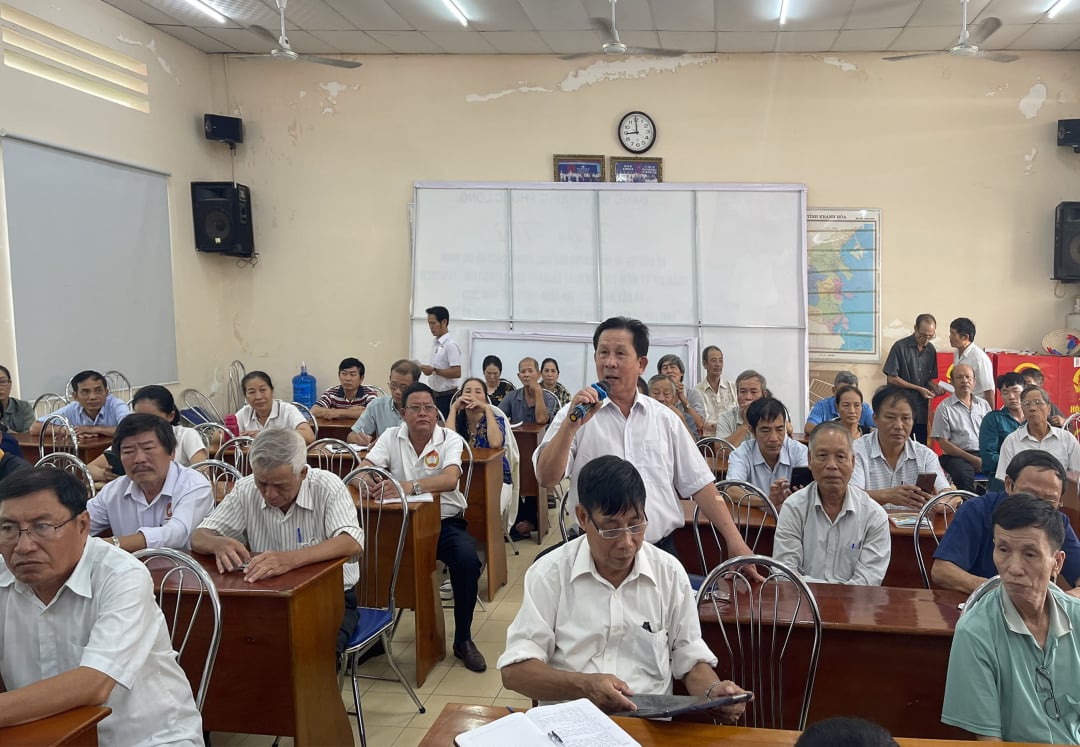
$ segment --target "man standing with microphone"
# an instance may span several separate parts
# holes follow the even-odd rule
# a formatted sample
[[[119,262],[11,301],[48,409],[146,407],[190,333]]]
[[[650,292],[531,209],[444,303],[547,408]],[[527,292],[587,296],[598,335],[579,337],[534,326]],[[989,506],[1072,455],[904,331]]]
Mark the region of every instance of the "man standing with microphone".
[[[638,469],[646,485],[646,540],[675,555],[673,532],[685,523],[680,497],[692,496],[723,537],[730,556],[751,554],[714,483],[715,477],[681,421],[667,407],[649,397],[639,395],[636,382],[648,364],[649,330],[640,320],[614,316],[601,323],[593,333],[594,357],[599,383],[607,386],[606,399],[596,384],[576,393],[567,407],[560,408],[533,458],[537,479],[542,486],[549,489],[569,475],[571,483],[567,506],[572,517],[577,503],[577,477],[583,467],[594,458],[610,454],[628,460]],[[569,533],[575,537],[581,530],[575,526]]]

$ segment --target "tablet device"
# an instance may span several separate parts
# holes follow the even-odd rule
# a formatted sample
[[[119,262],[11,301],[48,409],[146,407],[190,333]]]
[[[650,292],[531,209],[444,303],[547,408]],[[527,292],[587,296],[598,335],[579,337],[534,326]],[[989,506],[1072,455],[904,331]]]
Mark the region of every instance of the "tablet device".
[[[808,467],[793,467],[790,480],[790,484],[793,491],[803,488],[809,485],[814,481],[813,475]]]
[[[110,447],[103,452],[109,464],[110,469],[116,476],[122,476],[126,474],[125,469],[118,455]]]
[[[918,476],[915,484],[917,488],[930,495],[935,495],[935,489],[936,475],[932,473],[920,473]]]
[[[627,697],[637,706],[637,711],[626,711],[610,714],[616,716],[647,718],[664,718],[697,711],[707,710],[721,706],[750,701],[753,697],[753,693],[743,693],[732,696],[725,696],[711,700],[707,700],[697,696],[683,695],[635,695]]]

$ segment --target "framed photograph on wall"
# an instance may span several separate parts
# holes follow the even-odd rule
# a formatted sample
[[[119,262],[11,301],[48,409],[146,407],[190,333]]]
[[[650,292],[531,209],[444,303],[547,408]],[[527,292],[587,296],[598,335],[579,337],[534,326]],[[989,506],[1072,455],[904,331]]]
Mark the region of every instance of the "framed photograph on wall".
[[[662,183],[662,158],[656,157],[631,157],[611,156],[609,160],[609,169],[611,181],[629,183]]]
[[[553,158],[554,170],[554,182],[602,182],[606,180],[605,159],[603,155],[579,155],[555,154]]]

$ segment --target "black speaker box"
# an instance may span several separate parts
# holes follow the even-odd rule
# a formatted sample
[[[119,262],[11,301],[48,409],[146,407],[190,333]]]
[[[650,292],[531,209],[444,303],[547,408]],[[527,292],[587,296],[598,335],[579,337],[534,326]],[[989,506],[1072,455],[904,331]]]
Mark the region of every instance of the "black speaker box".
[[[213,114],[204,114],[204,130],[206,139],[234,144],[243,143],[243,119]]]
[[[1058,119],[1057,142],[1057,146],[1067,146],[1075,148],[1080,147],[1080,119]]]
[[[255,251],[253,236],[252,209],[249,188],[244,185],[231,182],[191,182],[191,189],[196,250],[224,254],[231,256],[250,257]]]
[[[1064,202],[1057,205],[1055,217],[1054,268],[1054,280],[1075,282],[1080,281],[1080,202]]]

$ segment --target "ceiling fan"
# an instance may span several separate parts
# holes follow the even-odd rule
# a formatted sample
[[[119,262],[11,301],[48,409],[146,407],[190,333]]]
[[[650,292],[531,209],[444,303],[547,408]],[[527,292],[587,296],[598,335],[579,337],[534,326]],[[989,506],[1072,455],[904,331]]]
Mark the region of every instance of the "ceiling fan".
[[[359,68],[362,63],[354,61],[297,53],[291,49],[286,33],[286,25],[285,12],[287,0],[276,0],[280,16],[280,36],[275,36],[270,30],[258,25],[247,27],[252,31],[278,45],[267,54],[234,55],[234,57],[245,58],[259,58],[268,56],[276,59],[288,61],[303,61],[350,69]]]
[[[609,0],[611,7],[611,19],[601,18],[590,18],[593,28],[601,33],[605,39],[599,52],[605,55],[619,56],[627,54],[640,54],[670,57],[684,56],[685,50],[664,49],[658,48],[630,47],[621,41],[615,23],[615,13],[617,0]],[[594,55],[598,53],[594,51],[562,55],[561,59],[575,59]]]
[[[957,44],[950,49],[889,57],[883,58],[887,61],[895,61],[948,54],[957,57],[975,57],[1003,63],[1013,62],[1021,58],[1017,55],[983,50],[979,47],[1002,26],[1001,19],[994,17],[988,17],[981,21],[969,32],[968,25],[968,0],[961,0],[962,6],[962,29]]]

